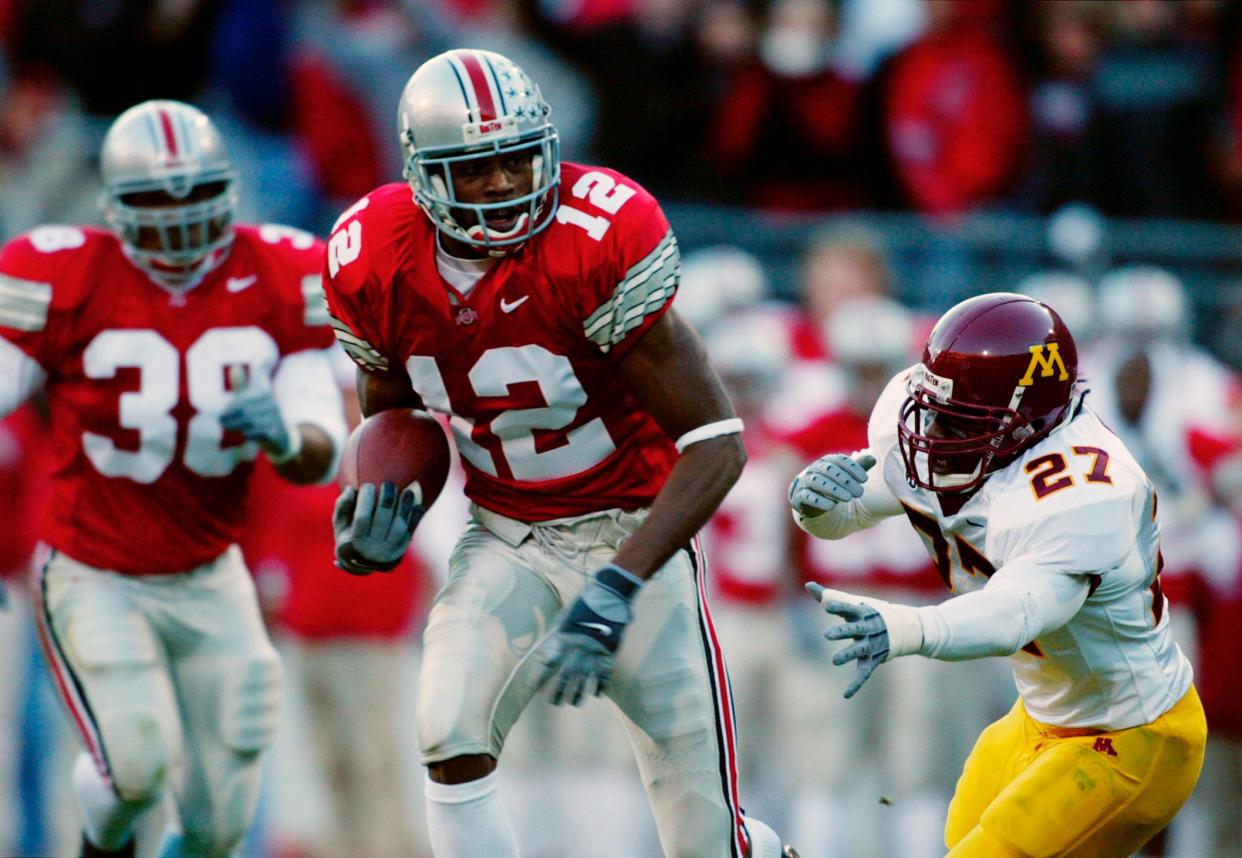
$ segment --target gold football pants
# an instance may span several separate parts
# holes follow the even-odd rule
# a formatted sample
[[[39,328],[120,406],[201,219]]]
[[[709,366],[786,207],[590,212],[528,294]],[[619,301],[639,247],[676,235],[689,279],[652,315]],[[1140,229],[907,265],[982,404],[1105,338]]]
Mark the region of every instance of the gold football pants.
[[[945,836],[951,858],[1023,858],[1129,856],[1167,825],[1189,796],[1200,774],[1206,739],[1206,720],[1193,685],[1177,704],[1150,724],[1113,732],[1057,728],[1037,722],[1028,716],[1020,698],[1008,714],[985,729],[967,760],[948,813]]]

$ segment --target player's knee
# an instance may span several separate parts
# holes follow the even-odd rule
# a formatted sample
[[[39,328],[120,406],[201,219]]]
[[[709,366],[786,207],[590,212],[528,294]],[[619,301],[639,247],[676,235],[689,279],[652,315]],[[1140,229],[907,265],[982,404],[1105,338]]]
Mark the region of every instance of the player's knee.
[[[432,781],[443,784],[459,784],[481,779],[496,769],[496,760],[488,754],[468,754],[455,757],[448,760],[429,764],[428,771]]]
[[[140,803],[151,802],[159,796],[165,782],[169,763],[168,745],[156,717],[151,712],[130,711],[110,714],[102,717],[100,727],[104,738],[113,786],[122,801]]]
[[[485,735],[473,735],[465,728],[468,713],[464,712],[464,703],[452,706],[451,701],[466,701],[466,689],[459,681],[433,675],[428,678],[425,672],[426,683],[420,682],[420,692],[416,707],[417,736],[420,752],[423,758],[444,756],[464,748],[477,749]]]
[[[221,727],[222,739],[228,747],[240,753],[257,753],[271,746],[278,726],[280,711],[282,672],[278,657],[273,653],[247,661],[230,671],[224,684],[221,715]]]

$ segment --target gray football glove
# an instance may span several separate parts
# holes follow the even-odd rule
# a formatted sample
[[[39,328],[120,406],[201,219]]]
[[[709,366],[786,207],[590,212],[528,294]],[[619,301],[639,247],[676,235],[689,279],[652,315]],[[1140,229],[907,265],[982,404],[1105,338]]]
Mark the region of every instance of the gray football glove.
[[[877,459],[870,453],[859,454],[857,460],[840,453],[826,455],[814,461],[795,477],[791,483],[788,496],[791,507],[804,517],[813,517],[832,510],[840,503],[845,503],[863,495],[863,485],[868,479],[866,471],[875,465]]]
[[[862,603],[850,603],[831,599],[823,601],[824,587],[812,581],[805,586],[815,599],[823,604],[825,612],[843,618],[844,622],[827,630],[824,635],[829,641],[852,639],[855,643],[835,653],[832,658],[833,665],[843,666],[852,660],[857,660],[857,669],[854,677],[844,693],[846,699],[851,698],[869,678],[877,666],[888,659],[890,651],[889,633],[885,620],[876,608]]]
[[[220,423],[225,429],[240,432],[247,440],[256,441],[275,462],[286,461],[296,455],[293,438],[284,420],[271,390],[250,387],[235,396],[231,404],[220,416]]]
[[[335,562],[338,567],[352,574],[365,575],[378,571],[390,571],[401,561],[409,547],[413,532],[424,512],[424,508],[416,503],[414,491],[407,489],[399,493],[394,482],[386,481],[378,489],[374,483],[364,483],[359,490],[348,486],[338,498],[334,507],[333,523],[335,542]]]
[[[538,687],[556,675],[551,698],[554,706],[566,701],[577,707],[587,693],[599,695],[605,692],[610,682],[615,656],[626,626],[632,617],[630,602],[643,583],[642,579],[613,564],[608,564],[596,572],[577,599],[561,612],[557,629],[547,641],[541,658],[542,669],[536,681]]]

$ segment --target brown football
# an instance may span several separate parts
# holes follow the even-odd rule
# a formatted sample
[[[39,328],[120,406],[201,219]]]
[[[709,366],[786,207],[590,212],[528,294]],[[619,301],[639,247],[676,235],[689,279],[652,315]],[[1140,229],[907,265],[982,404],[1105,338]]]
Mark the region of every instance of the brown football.
[[[368,482],[378,484],[391,480],[401,489],[409,487],[414,489],[417,501],[425,508],[429,508],[443,489],[449,469],[451,453],[446,434],[440,423],[429,412],[407,409],[389,409],[367,418],[354,430],[348,439],[341,460],[339,478],[342,485],[358,486]]]

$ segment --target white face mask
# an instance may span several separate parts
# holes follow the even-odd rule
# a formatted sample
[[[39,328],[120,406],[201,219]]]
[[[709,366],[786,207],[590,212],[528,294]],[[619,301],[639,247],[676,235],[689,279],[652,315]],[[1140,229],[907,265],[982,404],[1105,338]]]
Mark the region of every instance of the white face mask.
[[[812,30],[795,27],[775,27],[762,34],[758,48],[761,59],[776,74],[787,77],[807,76],[826,67],[830,57],[830,43]]]

